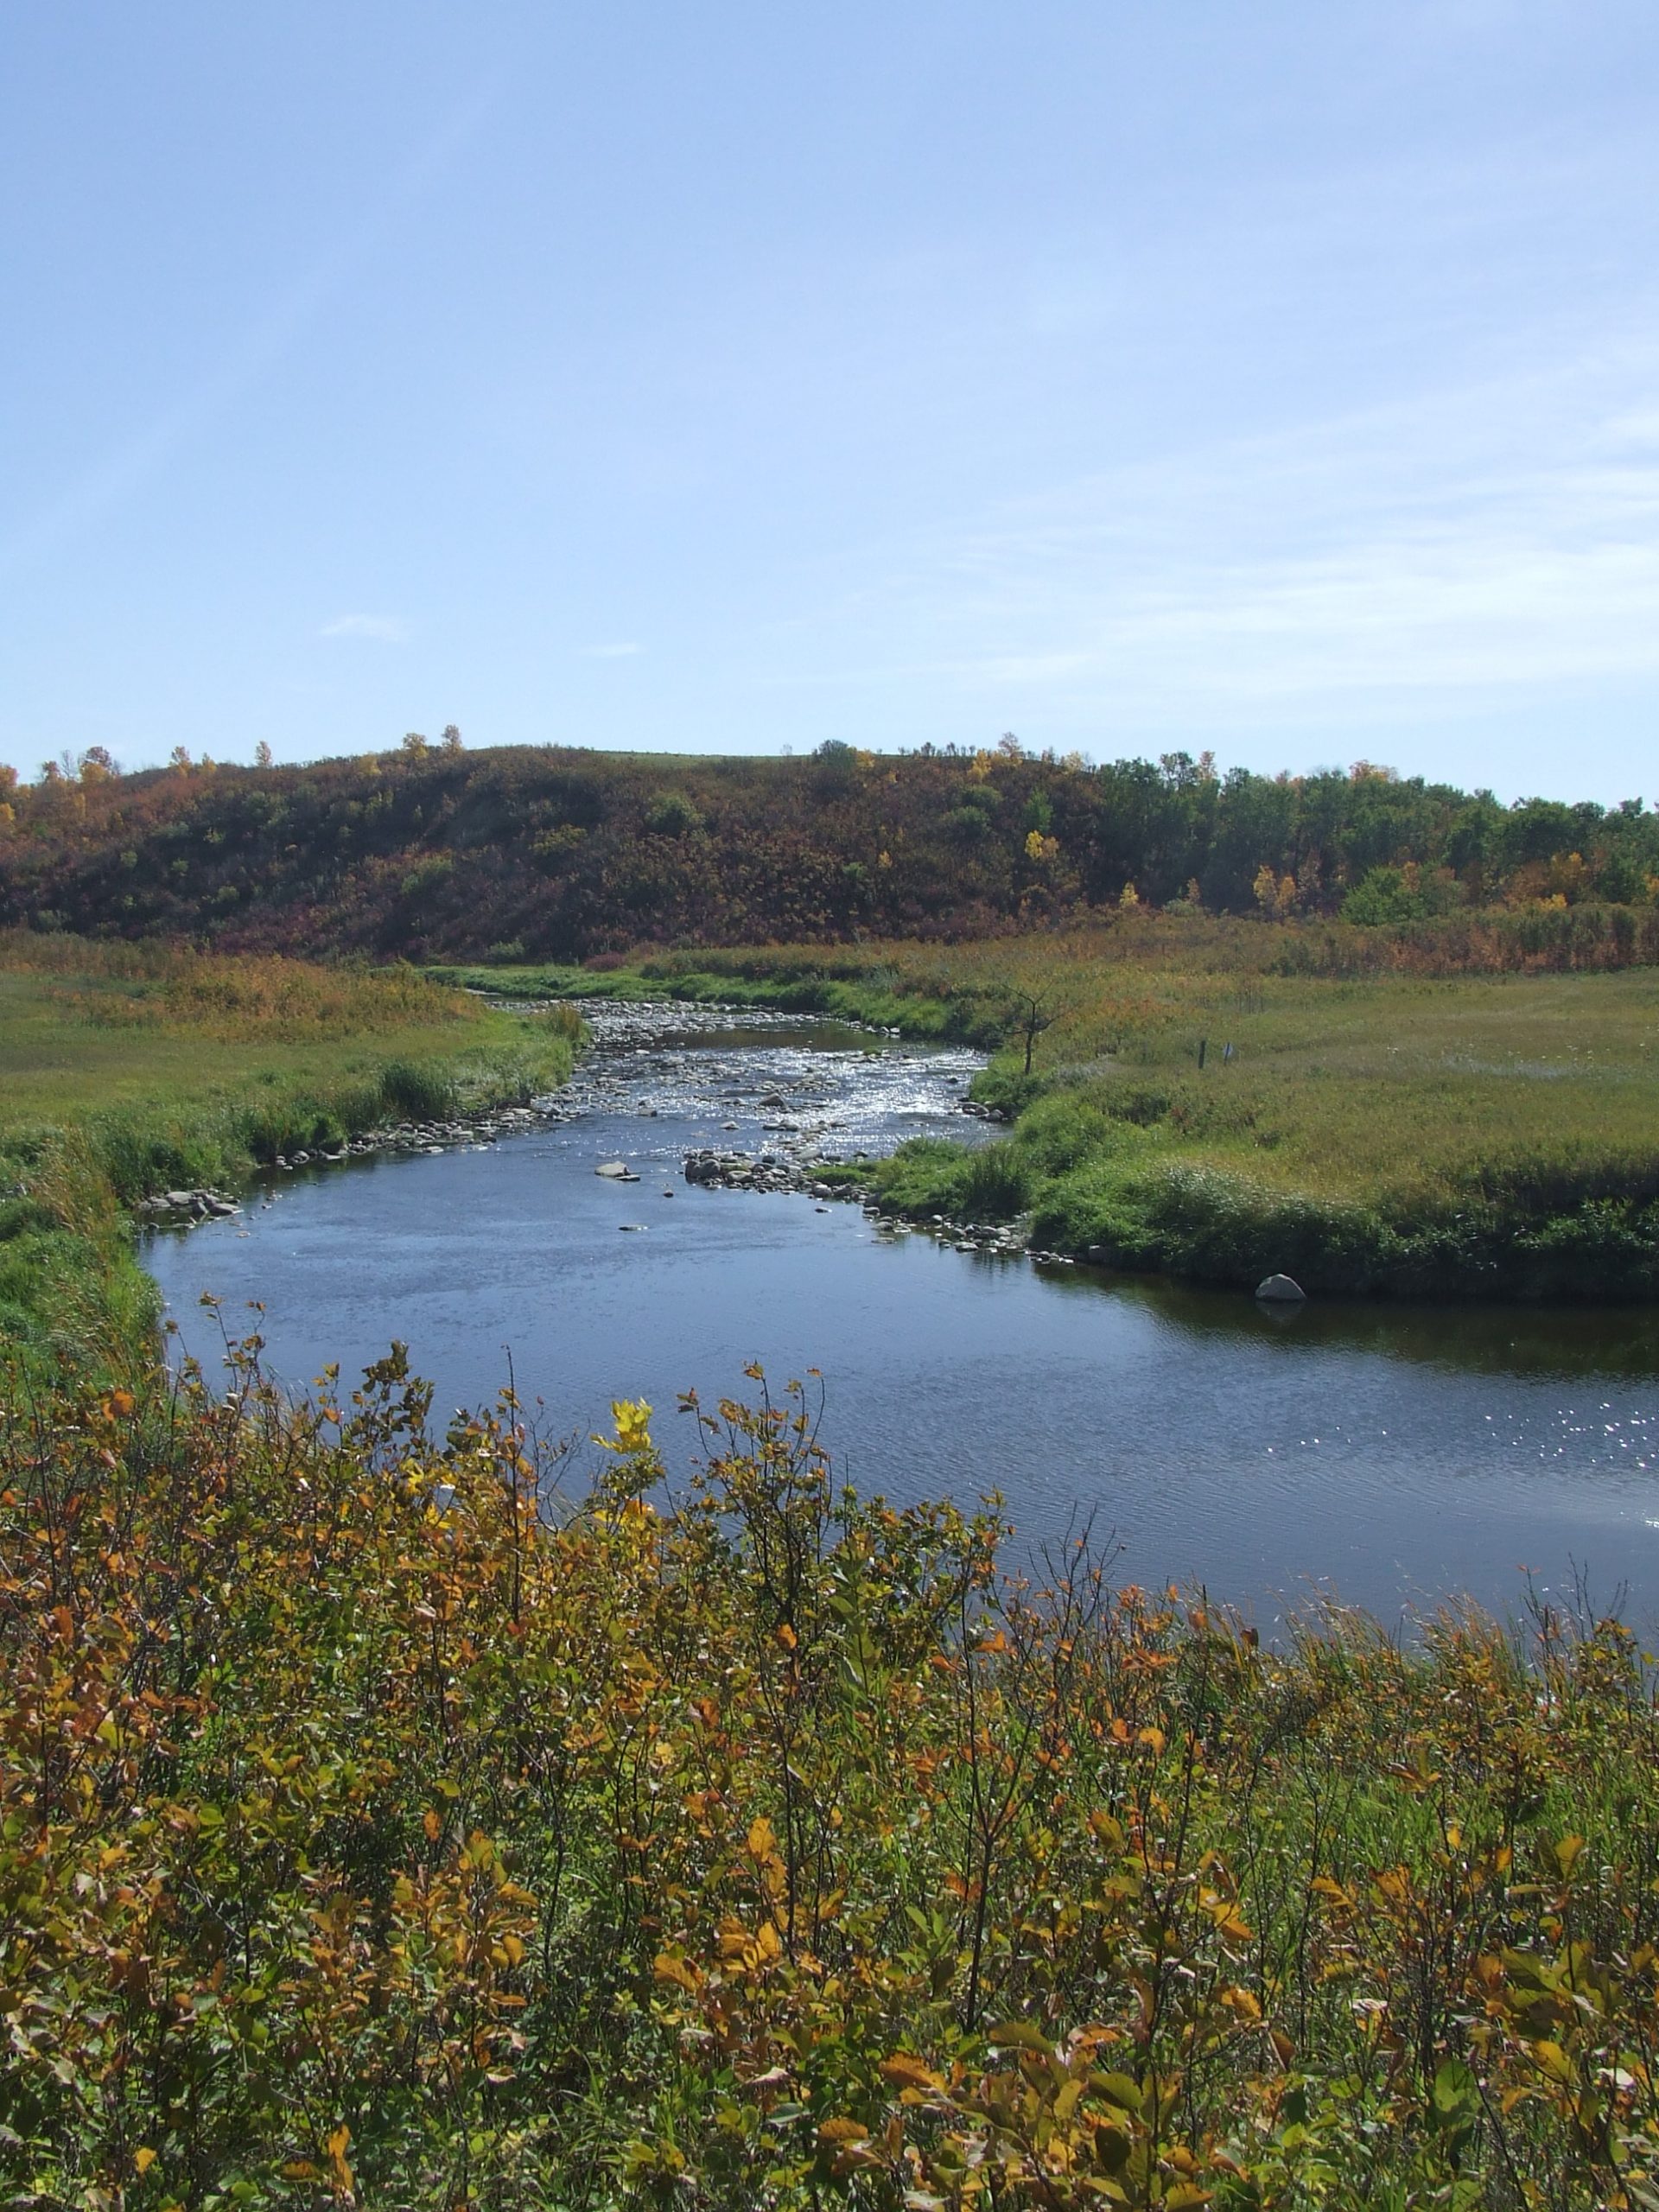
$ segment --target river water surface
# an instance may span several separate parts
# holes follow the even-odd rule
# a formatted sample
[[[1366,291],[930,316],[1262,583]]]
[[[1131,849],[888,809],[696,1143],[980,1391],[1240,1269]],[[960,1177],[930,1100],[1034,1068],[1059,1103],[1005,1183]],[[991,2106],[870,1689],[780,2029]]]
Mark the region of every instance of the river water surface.
[[[820,1024],[675,1009],[597,1009],[600,1046],[553,1121],[494,1144],[284,1176],[234,1218],[149,1237],[145,1254],[188,1350],[207,1362],[257,1322],[278,1377],[302,1388],[332,1359],[353,1373],[401,1338],[437,1389],[435,1413],[491,1400],[509,1375],[556,1435],[607,1428],[611,1399],[648,1397],[670,1465],[686,1465],[696,1442],[676,1399],[753,1394],[742,1370],[759,1360],[775,1385],[817,1368],[825,1396],[823,1433],[842,1478],[899,1499],[1001,1491],[1022,1539],[1054,1539],[1078,1516],[1116,1536],[1122,1579],[1198,1581],[1271,1623],[1323,1592],[1389,1619],[1465,1591],[1502,1614],[1519,1611],[1528,1589],[1624,1604],[1639,1624],[1659,1616],[1659,1331],[1650,1311],[1405,1306],[1318,1300],[1285,1318],[1237,1293],[1199,1291],[956,1249],[924,1234],[893,1234],[847,1205],[687,1185],[682,1156],[696,1147],[820,1154],[889,1148],[908,1134],[977,1135],[959,1106],[977,1060]],[[626,1160],[642,1179],[619,1185],[593,1172],[607,1160]]]

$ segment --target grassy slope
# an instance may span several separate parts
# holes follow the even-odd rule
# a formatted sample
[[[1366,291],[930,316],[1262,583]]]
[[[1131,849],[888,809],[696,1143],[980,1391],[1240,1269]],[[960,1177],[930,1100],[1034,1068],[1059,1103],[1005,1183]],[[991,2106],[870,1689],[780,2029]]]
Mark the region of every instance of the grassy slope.
[[[283,1152],[340,1140],[385,1122],[522,1096],[563,1079],[569,1068],[571,1041],[544,1020],[500,1013],[404,971],[328,972],[290,962],[217,960],[181,952],[16,937],[0,940],[0,1344],[111,1357],[142,1355],[153,1313],[148,1282],[132,1258],[124,1211],[149,1192],[174,1186],[233,1186]]]
[[[512,970],[496,979],[513,988],[749,995],[895,1024],[913,1033],[1008,1038],[1023,993],[1052,1021],[1035,1040],[1033,1085],[1020,1081],[1022,1048],[1005,1044],[981,1090],[1025,1109],[1011,1137],[972,1160],[939,1143],[911,1147],[881,1172],[893,1204],[906,1211],[981,1218],[1033,1211],[1039,1242],[1077,1253],[1102,1248],[1119,1263],[1245,1283],[1282,1266],[1326,1288],[1649,1297],[1659,1288],[1659,971],[1638,967],[1614,974],[1332,977],[1295,972],[1303,938],[1275,925],[1146,920],[1127,927],[1038,935],[950,948],[889,943],[840,954],[802,948],[658,957],[634,971]]]

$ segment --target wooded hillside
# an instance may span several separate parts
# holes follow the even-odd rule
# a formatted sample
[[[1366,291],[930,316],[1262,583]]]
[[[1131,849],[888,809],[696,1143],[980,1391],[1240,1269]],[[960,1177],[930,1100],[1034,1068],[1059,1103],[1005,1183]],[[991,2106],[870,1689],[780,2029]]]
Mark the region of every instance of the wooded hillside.
[[[400,750],[301,766],[241,768],[178,758],[170,768],[124,776],[98,750],[0,793],[0,924],[131,936],[180,934],[236,950],[478,957],[495,950],[540,958],[584,957],[624,946],[973,933],[1121,903],[1194,903],[1220,912],[1330,915],[1374,924],[1413,923],[1478,905],[1651,904],[1659,872],[1659,819],[1637,798],[1612,810],[1531,799],[1513,806],[1369,766],[1300,778],[1216,773],[1184,753],[1091,768],[1018,747],[878,756],[833,744],[804,759],[602,753],[556,747],[476,752],[410,738]]]

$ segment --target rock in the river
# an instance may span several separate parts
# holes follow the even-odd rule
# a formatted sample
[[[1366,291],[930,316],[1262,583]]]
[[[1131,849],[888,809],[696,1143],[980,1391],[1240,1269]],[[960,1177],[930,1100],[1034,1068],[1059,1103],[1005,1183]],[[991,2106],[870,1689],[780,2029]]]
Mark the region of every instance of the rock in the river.
[[[1294,1279],[1281,1273],[1274,1273],[1259,1284],[1255,1294],[1257,1299],[1265,1302],[1290,1304],[1306,1301],[1306,1293]]]
[[[612,1160],[597,1165],[594,1173],[601,1178],[623,1182],[636,1182],[641,1179],[622,1160]]]

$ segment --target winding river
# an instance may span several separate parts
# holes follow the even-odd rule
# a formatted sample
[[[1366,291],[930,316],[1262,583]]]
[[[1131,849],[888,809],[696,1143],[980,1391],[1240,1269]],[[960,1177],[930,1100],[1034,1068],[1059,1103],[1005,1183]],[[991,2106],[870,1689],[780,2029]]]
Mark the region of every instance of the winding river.
[[[1085,1518],[1116,1546],[1121,1579],[1202,1583],[1271,1628],[1290,1611],[1332,1596],[1394,1621],[1464,1592],[1504,1616],[1538,1594],[1623,1606],[1637,1624],[1659,1617],[1659,1329],[1652,1311],[1400,1306],[1319,1300],[1286,1316],[1236,1293],[1192,1290],[981,1252],[874,1224],[855,1205],[686,1184],[683,1156],[703,1146],[799,1157],[887,1148],[910,1134],[975,1135],[960,1106],[977,1059],[812,1021],[678,1007],[594,1009],[599,1046],[550,1119],[499,1141],[279,1177],[233,1218],[148,1236],[145,1254],[188,1351],[211,1363],[226,1331],[260,1327],[276,1376],[302,1388],[331,1359],[352,1372],[401,1338],[437,1389],[435,1412],[491,1400],[511,1374],[555,1436],[605,1428],[611,1398],[650,1398],[670,1465],[686,1465],[696,1444],[677,1397],[752,1395],[743,1369],[759,1360],[773,1382],[820,1370],[825,1437],[842,1478],[898,1499],[1000,1491],[1022,1540],[1040,1545]],[[594,1167],[620,1159],[640,1180],[601,1179]]]

